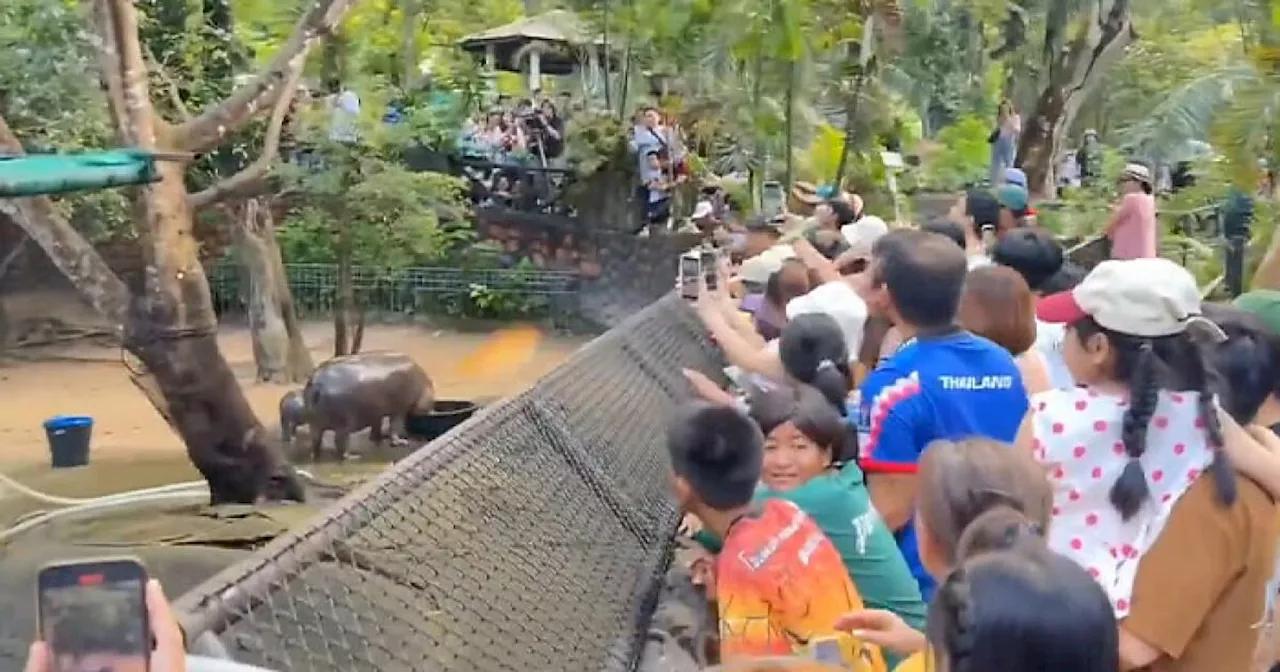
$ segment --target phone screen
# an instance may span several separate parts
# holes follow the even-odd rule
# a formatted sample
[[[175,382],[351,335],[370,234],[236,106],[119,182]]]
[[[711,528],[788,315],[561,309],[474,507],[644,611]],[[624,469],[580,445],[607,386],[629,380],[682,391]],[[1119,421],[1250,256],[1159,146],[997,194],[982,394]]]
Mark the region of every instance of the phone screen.
[[[688,299],[696,299],[699,294],[699,282],[702,271],[702,264],[699,256],[683,255],[680,260],[680,280],[682,297]]]
[[[836,665],[843,665],[844,661],[839,640],[833,639],[826,639],[813,642],[811,648],[814,660],[825,663]]]
[[[718,276],[718,255],[715,251],[709,250],[704,250],[701,254],[701,270],[704,275],[707,288],[712,291],[717,290]]]
[[[42,638],[51,648],[53,672],[146,672],[151,648],[144,593],[147,573],[138,562],[130,560],[113,560],[56,565],[41,569],[38,582],[39,626]]]
[[[785,202],[785,195],[781,184],[777,182],[767,182],[762,185],[762,214],[769,216],[773,216],[783,213]]]

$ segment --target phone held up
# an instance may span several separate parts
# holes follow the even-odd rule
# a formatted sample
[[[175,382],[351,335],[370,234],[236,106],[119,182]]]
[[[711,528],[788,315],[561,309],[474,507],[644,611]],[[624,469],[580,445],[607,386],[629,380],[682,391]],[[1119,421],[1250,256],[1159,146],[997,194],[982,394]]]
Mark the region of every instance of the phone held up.
[[[147,672],[152,644],[145,598],[147,573],[140,561],[134,558],[121,557],[83,560],[50,564],[40,569],[37,585],[38,630],[41,638],[49,647],[54,672],[79,672],[84,669],[99,672]]]
[[[692,249],[680,256],[679,281],[681,296],[688,300],[696,300],[700,292],[700,283],[704,281],[708,290],[713,291],[718,290],[718,267],[721,253],[713,248],[704,247]]]

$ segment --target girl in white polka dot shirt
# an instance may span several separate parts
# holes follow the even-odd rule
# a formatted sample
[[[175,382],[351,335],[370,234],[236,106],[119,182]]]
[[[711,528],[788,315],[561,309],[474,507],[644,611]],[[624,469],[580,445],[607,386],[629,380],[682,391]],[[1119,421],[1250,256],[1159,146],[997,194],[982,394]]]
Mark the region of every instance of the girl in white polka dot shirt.
[[[1216,340],[1222,332],[1200,315],[1199,291],[1187,270],[1161,258],[1103,262],[1076,289],[1041,299],[1036,310],[1041,321],[1068,325],[1063,354],[1072,375],[1082,388],[1046,391],[1033,397],[1017,441],[1047,467],[1055,494],[1049,546],[1083,566],[1107,591],[1119,619],[1128,615],[1139,559],[1156,541],[1177,501],[1204,470],[1212,469],[1220,498],[1225,504],[1235,500],[1235,481],[1221,447],[1222,438],[1203,354],[1192,338],[1203,333]]]

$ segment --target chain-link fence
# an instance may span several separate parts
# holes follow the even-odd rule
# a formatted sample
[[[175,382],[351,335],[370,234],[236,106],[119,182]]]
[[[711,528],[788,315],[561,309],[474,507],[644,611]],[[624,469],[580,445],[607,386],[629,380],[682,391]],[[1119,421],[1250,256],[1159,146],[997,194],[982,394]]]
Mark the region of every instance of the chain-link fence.
[[[272,542],[249,560],[224,571],[177,601],[189,637],[214,632],[237,659],[278,670],[351,672],[532,670],[584,671],[633,670],[671,548],[677,514],[668,493],[668,466],[662,441],[671,409],[687,397],[681,367],[714,371],[718,358],[691,310],[675,296],[667,296],[591,343],[528,391],[489,407],[344,499],[319,520]]]
[[[360,305],[376,319],[382,320],[426,314],[478,318],[547,318],[568,327],[579,313],[578,299],[579,277],[575,272],[525,269],[475,269],[436,267],[413,267],[390,272],[374,267],[354,266],[352,270],[352,285]],[[334,264],[284,264],[296,308],[303,318],[329,318],[337,303],[338,269]],[[250,286],[241,263],[220,261],[209,268],[208,275],[216,311],[223,316],[244,314],[249,297]]]

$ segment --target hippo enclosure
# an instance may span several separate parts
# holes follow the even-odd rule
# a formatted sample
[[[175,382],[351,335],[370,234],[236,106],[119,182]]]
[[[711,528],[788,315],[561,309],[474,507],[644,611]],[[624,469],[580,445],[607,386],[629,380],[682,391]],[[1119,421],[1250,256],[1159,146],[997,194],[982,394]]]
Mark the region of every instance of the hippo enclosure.
[[[715,371],[718,358],[689,306],[669,294],[596,339],[528,391],[490,406],[331,507],[319,520],[275,540],[248,559],[223,571],[176,601],[190,639],[213,632],[237,660],[279,670],[369,671],[630,670],[635,666],[672,549],[677,513],[669,496],[666,458],[661,443],[670,410],[687,395],[681,367]]]

